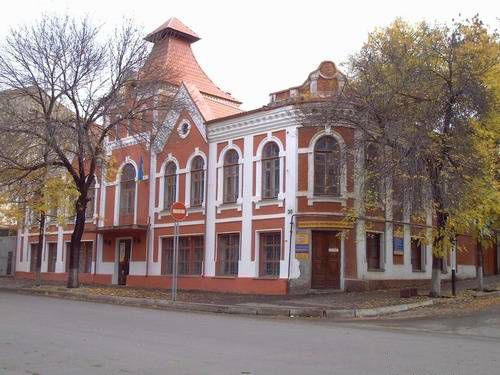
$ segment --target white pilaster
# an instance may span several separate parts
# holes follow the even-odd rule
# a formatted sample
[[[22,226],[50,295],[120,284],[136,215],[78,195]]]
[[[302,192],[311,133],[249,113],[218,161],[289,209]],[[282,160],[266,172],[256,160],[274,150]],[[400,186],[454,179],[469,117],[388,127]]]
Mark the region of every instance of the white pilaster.
[[[238,272],[238,277],[255,277],[258,275],[257,262],[251,260],[252,238],[252,208],[253,186],[253,135],[246,135],[244,138],[243,165],[240,169],[240,176],[239,180],[242,185],[242,211],[241,250]]]
[[[58,226],[57,241],[57,252],[55,270],[56,273],[61,273],[65,271],[65,263],[63,260],[64,245],[63,228],[62,226]]]
[[[216,238],[215,227],[216,211],[217,189],[216,183],[217,181],[217,144],[214,142],[209,144],[208,169],[208,178],[206,192],[207,201],[206,212],[206,221],[205,248],[204,271],[206,276],[215,276],[215,246]]]
[[[300,276],[299,262],[295,257],[295,249],[293,245],[295,242],[295,228],[290,228],[290,223],[292,218],[292,214],[296,213],[297,197],[296,198],[297,185],[298,163],[298,146],[297,127],[291,127],[286,130],[286,139],[285,162],[279,165],[286,165],[285,174],[285,219],[283,237],[284,235],[284,256],[280,266],[280,278],[288,278],[288,271],[289,257],[291,258],[290,263],[290,279],[297,278]],[[292,229],[292,242],[290,245],[290,232]]]

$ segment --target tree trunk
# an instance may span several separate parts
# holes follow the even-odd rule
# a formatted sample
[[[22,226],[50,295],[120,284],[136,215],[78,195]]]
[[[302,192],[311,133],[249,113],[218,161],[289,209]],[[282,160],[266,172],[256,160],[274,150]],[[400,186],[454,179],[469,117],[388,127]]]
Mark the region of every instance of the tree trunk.
[[[438,233],[433,242],[432,270],[431,287],[430,291],[429,296],[433,297],[437,297],[441,296],[441,271],[442,257],[436,256],[436,249],[440,249],[442,246],[444,232],[447,222],[447,214],[440,210],[436,211],[436,224]]]
[[[81,194],[76,202],[76,216],[74,229],[71,238],[70,247],[67,288],[79,288],[79,265],[81,246],[81,239],[83,235],[85,224],[85,214],[87,201],[87,197],[81,193]]]
[[[440,258],[433,254],[432,259],[432,268],[431,289],[429,295],[431,297],[439,297],[441,294],[441,268],[442,258]]]
[[[45,223],[46,217],[44,212],[42,211],[40,214],[39,230],[37,250],[36,253],[35,276],[35,286],[41,286],[41,269],[43,250],[44,237]]]
[[[483,250],[482,245],[480,240],[478,238],[477,243],[477,254],[476,271],[477,275],[476,275],[478,283],[477,287],[479,291],[483,291],[484,289],[483,268]]]

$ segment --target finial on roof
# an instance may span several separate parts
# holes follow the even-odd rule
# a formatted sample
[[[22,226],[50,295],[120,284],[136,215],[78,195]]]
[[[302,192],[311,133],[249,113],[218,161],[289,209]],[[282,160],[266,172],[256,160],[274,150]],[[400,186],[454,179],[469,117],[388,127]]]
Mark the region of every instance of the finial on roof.
[[[163,38],[167,35],[174,35],[181,38],[186,40],[190,43],[200,40],[200,37],[193,31],[188,27],[182,23],[179,19],[173,17],[169,19],[159,27],[145,37],[145,41],[146,40],[153,43]]]

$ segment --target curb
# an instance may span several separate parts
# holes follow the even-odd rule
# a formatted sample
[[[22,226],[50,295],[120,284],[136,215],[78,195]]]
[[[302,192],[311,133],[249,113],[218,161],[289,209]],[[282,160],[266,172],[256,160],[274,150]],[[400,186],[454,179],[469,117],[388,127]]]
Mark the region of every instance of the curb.
[[[226,305],[188,302],[174,302],[166,300],[162,300],[133,297],[124,297],[101,295],[92,295],[92,296],[62,291],[57,291],[37,290],[32,288],[0,287],[0,291],[11,292],[28,295],[33,295],[51,297],[81,301],[112,304],[118,305],[174,311],[205,312],[214,313],[222,313],[238,315],[246,315],[270,317],[305,318],[320,318],[330,320],[344,320],[360,318],[377,317],[394,313],[401,312],[420,307],[429,306],[434,304],[434,300],[429,300],[418,302],[398,305],[386,306],[375,308],[351,309],[331,309],[302,307],[265,307],[238,305]]]
[[[483,298],[493,296],[500,296],[500,290],[496,290],[497,291],[486,292],[474,291],[470,294],[475,298]]]

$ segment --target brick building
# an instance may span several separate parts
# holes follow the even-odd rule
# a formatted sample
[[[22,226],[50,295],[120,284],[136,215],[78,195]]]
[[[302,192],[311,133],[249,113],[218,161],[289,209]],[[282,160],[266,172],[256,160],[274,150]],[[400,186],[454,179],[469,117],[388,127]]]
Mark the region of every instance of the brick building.
[[[322,62],[301,85],[270,94],[270,104],[244,113],[239,107],[241,103],[211,81],[196,61],[190,46],[200,38],[177,19],[172,18],[147,36],[146,40],[154,44],[150,59],[162,66],[175,66],[178,74],[171,84],[176,90],[175,105],[162,122],[161,134],[150,149],[143,147],[141,139],[121,130],[107,142],[108,152],[113,155],[119,167],[114,180],[106,181],[98,174],[87,212],[88,217],[80,261],[81,282],[169,288],[171,282],[174,224],[168,210],[173,201],[183,201],[188,209],[188,217],[180,225],[179,288],[244,293],[282,294],[319,288],[348,290],[430,281],[432,247],[418,239],[431,235],[432,215],[427,215],[426,222],[412,222],[411,209],[398,214],[386,198],[377,215],[364,214],[355,223],[345,219],[349,210],[363,212],[363,185],[361,176],[366,158],[345,153],[358,135],[348,125],[305,127],[300,125],[293,101],[298,98],[313,99],[332,95],[343,85],[344,77],[331,61]],[[67,251],[73,226],[48,223],[43,249],[42,276],[48,280],[67,280]],[[17,244],[16,273],[18,277],[32,277],[38,231],[28,223],[19,232]],[[456,261],[458,278],[475,277],[475,245],[469,236],[458,237],[458,247],[468,250],[453,252],[443,267],[444,277],[449,277],[448,266]],[[485,273],[498,273],[499,254],[496,248],[486,252]]]

